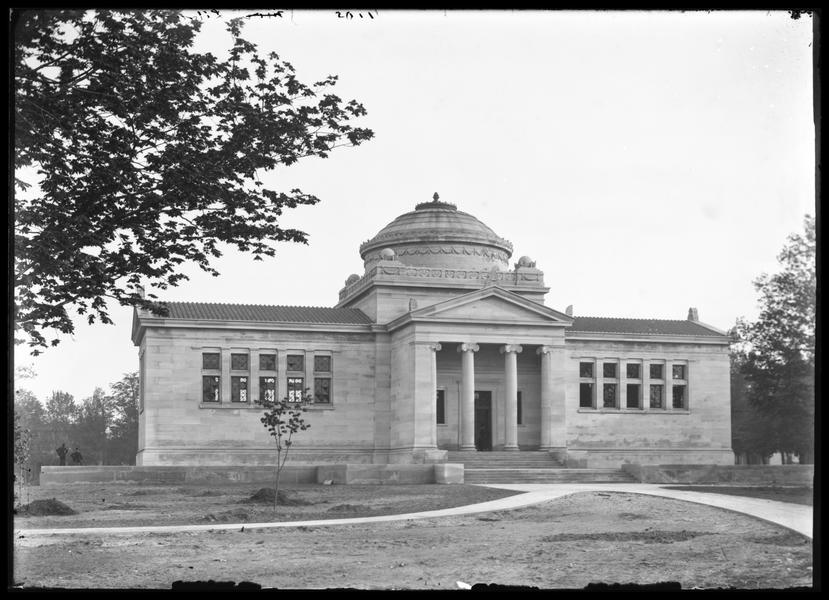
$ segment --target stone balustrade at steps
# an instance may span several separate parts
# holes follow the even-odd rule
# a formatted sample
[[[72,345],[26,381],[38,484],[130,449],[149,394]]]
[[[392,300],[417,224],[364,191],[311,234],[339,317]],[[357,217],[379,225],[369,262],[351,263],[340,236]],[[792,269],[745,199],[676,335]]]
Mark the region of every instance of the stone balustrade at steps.
[[[546,452],[540,451],[523,451],[517,452],[491,451],[471,452],[449,451],[447,462],[464,464],[464,482],[469,484],[480,483],[624,483],[637,482],[632,476],[619,469],[601,468],[568,468],[562,465]]]

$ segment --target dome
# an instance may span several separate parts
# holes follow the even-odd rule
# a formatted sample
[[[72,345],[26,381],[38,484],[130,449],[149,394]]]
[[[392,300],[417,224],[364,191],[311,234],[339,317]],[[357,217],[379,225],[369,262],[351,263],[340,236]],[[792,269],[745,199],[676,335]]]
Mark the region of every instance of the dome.
[[[454,204],[439,201],[435,193],[435,201],[417,204],[414,211],[401,215],[386,226],[375,236],[361,245],[360,252],[367,269],[381,259],[381,252],[387,248],[393,250],[398,260],[405,265],[424,267],[476,270],[490,270],[494,267],[500,270],[508,270],[508,261],[512,253],[512,244],[499,236],[489,227],[470,214],[458,210]]]

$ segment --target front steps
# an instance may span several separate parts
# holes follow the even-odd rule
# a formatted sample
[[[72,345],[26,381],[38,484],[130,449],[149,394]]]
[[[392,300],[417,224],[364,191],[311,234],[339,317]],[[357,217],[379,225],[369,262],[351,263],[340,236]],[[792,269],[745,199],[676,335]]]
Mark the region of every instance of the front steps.
[[[565,468],[546,452],[538,451],[525,451],[515,452],[493,451],[471,452],[449,451],[447,459],[448,463],[464,463],[464,482],[469,484],[504,483],[548,483],[552,484],[575,483],[626,483],[637,482],[634,478],[619,469],[577,468]]]

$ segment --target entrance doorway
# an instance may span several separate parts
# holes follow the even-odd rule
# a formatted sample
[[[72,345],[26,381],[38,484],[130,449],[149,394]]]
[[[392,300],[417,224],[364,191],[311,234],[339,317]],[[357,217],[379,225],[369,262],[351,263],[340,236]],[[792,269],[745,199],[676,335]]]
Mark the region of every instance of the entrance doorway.
[[[476,391],[474,403],[475,429],[475,446],[478,451],[492,451],[492,391]]]

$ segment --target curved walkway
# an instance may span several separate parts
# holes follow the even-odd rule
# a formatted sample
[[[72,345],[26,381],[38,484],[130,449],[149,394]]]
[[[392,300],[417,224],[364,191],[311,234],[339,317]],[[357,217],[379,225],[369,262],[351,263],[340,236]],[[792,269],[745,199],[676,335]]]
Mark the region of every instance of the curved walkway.
[[[777,524],[812,538],[812,507],[763,499],[696,492],[664,489],[657,484],[488,484],[484,486],[525,492],[509,497],[476,504],[424,512],[345,519],[329,519],[306,521],[198,525],[69,528],[35,529],[14,529],[15,536],[55,535],[139,533],[167,533],[246,529],[244,530],[298,527],[348,525],[455,516],[518,508],[537,504],[579,492],[600,491],[636,493],[694,502],[745,514]]]

